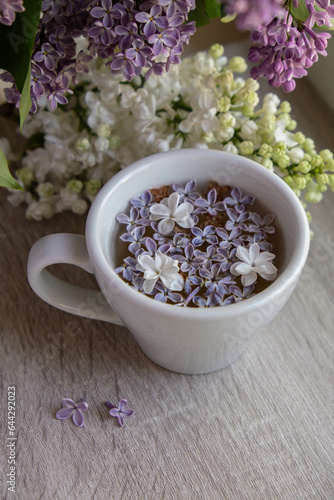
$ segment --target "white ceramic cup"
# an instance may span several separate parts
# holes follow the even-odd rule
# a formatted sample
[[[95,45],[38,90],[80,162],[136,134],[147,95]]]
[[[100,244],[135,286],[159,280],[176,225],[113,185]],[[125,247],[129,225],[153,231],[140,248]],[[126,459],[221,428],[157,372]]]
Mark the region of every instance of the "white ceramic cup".
[[[299,278],[308,254],[310,237],[309,226],[303,207],[293,191],[275,174],[249,159],[215,150],[186,149],[156,154],[138,161],[115,175],[99,192],[89,212],[86,227],[86,236],[67,234],[56,234],[47,236],[38,241],[31,249],[28,261],[28,279],[32,288],[43,300],[60,309],[77,315],[124,325],[128,328],[141,348],[151,360],[172,371],[188,374],[203,374],[223,368],[236,360],[245,348],[253,334],[264,328],[276,315],[288,300]],[[268,213],[274,213],[282,234],[283,255],[277,279],[266,289],[257,295],[241,302],[227,306],[207,308],[178,307],[156,301],[138,292],[123,281],[113,270],[121,263],[114,261],[117,245],[115,216],[126,210],[131,197],[138,195],[146,189],[174,183],[184,183],[195,178],[200,186],[212,181],[240,187],[243,192],[252,194],[268,209]],[[81,288],[61,281],[49,272],[45,267],[58,263],[68,263],[76,265],[95,275],[102,293]]]

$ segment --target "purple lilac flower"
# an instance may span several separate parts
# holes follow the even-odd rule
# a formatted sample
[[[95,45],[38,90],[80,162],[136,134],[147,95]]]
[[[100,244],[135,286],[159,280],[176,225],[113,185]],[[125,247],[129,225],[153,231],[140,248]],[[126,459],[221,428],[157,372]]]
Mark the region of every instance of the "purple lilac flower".
[[[226,229],[218,227],[216,228],[216,232],[219,237],[221,240],[219,244],[220,247],[228,249],[232,246],[236,247],[237,246],[241,244],[242,244],[242,240],[238,237],[242,234],[242,230],[241,226],[233,228],[230,232],[226,231]]]
[[[245,209],[245,205],[253,204],[256,198],[252,195],[246,194],[248,195],[243,195],[241,189],[237,187],[234,187],[231,192],[231,196],[230,197],[226,197],[224,200],[225,205],[230,205],[239,213],[243,212]]]
[[[154,299],[160,302],[166,303],[169,298],[173,303],[178,304],[182,302],[183,302],[183,297],[180,293],[174,292],[171,291],[164,286],[161,282],[157,282],[153,290],[154,295]]]
[[[217,253],[220,257],[221,265],[222,269],[226,272],[228,272],[232,264],[237,261],[236,254],[237,248],[233,248],[232,250],[228,250],[227,248],[218,248]]]
[[[217,202],[217,193],[216,189],[211,189],[207,195],[207,198],[201,197],[195,200],[195,206],[197,207],[194,212],[195,214],[206,213],[212,216],[216,216],[218,213],[218,211],[222,211],[226,209],[224,202]]]
[[[207,268],[211,267],[211,265],[215,262],[221,262],[224,258],[218,250],[216,246],[217,245],[210,245],[203,251],[196,249],[194,252],[195,257],[198,258],[196,257],[204,258],[204,262],[203,265]]]
[[[132,230],[136,225],[148,226],[150,224],[148,220],[144,218],[140,218],[140,213],[137,207],[133,206],[132,206],[130,210],[130,212],[129,216],[125,214],[118,214],[116,218],[117,222],[121,223],[122,224],[126,224],[126,229],[128,232]]]
[[[127,243],[129,243],[128,249],[131,253],[135,254],[142,246],[144,242],[145,227],[143,226],[137,226],[130,232],[125,233],[119,237],[121,240]]]
[[[190,268],[195,268],[205,263],[205,258],[203,255],[195,254],[194,246],[189,242],[184,249],[184,255],[180,255],[176,254],[173,257],[181,264],[180,268],[182,272],[189,272]]]
[[[252,213],[251,215],[250,213],[250,218],[253,223],[254,224],[250,224],[248,230],[251,232],[264,232],[269,234],[273,234],[275,232],[275,228],[274,227],[270,225],[273,221],[275,217],[275,215],[273,214],[269,214],[265,215],[262,219],[257,213]]]
[[[239,302],[255,295],[256,294],[252,294],[252,293],[254,289],[254,284],[243,287],[243,291],[237,286],[232,284],[229,288],[229,292],[233,294],[235,298],[235,302]]]
[[[260,232],[256,232],[252,235],[249,235],[244,238],[244,242],[245,241],[251,244],[253,243],[257,243],[262,251],[266,251],[271,252],[272,248],[272,246],[266,239],[267,236],[265,232],[259,231]]]
[[[309,0],[305,2],[305,7],[310,14],[304,22],[296,18],[294,14],[289,12],[289,2],[284,3],[285,10],[283,16],[275,17],[268,23],[257,26],[251,33],[250,39],[253,44],[250,48],[248,57],[250,61],[256,64],[251,70],[251,76],[256,79],[264,76],[273,87],[282,86],[284,91],[291,92],[296,86],[295,79],[305,76],[308,68],[312,66],[318,59],[318,54],[327,55],[326,48],[330,34],[326,32],[316,33],[313,29],[314,25],[319,26],[330,25],[330,19],[334,18],[334,6],[325,1]],[[316,6],[321,7],[324,11],[318,11]]]
[[[283,15],[282,0],[224,0],[224,8],[227,15],[236,15],[236,23],[239,30],[249,30],[257,28],[258,26],[267,24],[275,17],[279,18]]]
[[[141,197],[134,197],[130,199],[130,204],[136,207],[140,210],[140,216],[144,218],[148,218],[150,213],[149,208],[154,202],[154,199],[152,194],[149,190],[145,190],[140,196]]]
[[[128,281],[133,281],[134,277],[140,273],[136,270],[137,261],[135,258],[131,257],[127,257],[123,260],[123,264],[115,269],[116,274],[122,274],[123,278]]]
[[[196,185],[196,181],[194,180],[189,180],[191,181],[187,182],[185,186],[182,185],[177,183],[172,184],[172,187],[174,191],[179,193],[181,203],[188,200],[192,201],[200,197],[199,193],[195,191]]]
[[[205,242],[211,245],[215,245],[218,243],[218,239],[215,233],[216,233],[216,227],[212,225],[206,225],[203,230],[198,227],[194,227],[190,229],[195,237],[195,238],[192,239],[192,244],[196,247],[198,247],[204,244]]]
[[[226,214],[228,215],[229,219],[226,223],[225,225],[225,229],[231,232],[234,228],[239,227],[244,231],[248,229],[248,225],[244,223],[249,220],[249,212],[245,212],[239,213],[236,210],[232,209],[226,209]]]
[[[150,10],[150,12],[140,12],[135,15],[136,21],[143,24],[143,33],[148,37],[155,34],[157,32],[157,28],[168,28],[168,19],[162,15],[162,9],[160,4],[154,4]]]
[[[56,418],[63,420],[72,417],[73,422],[76,426],[81,427],[84,425],[84,421],[83,412],[88,409],[88,404],[85,398],[76,403],[71,399],[65,398],[62,400],[64,407],[59,410],[56,414]]]
[[[7,26],[11,26],[15,20],[16,16],[16,12],[23,12],[25,9],[23,5],[23,0],[0,0],[0,24],[3,24]]]
[[[153,51],[150,47],[146,46],[143,40],[137,38],[132,42],[132,46],[126,50],[126,55],[129,59],[134,61],[137,66],[142,68],[146,66],[147,59],[151,57],[153,53]]]
[[[113,417],[117,418],[117,420],[120,426],[123,426],[125,422],[124,421],[125,418],[129,417],[134,415],[135,411],[131,409],[127,408],[126,408],[128,404],[126,399],[121,399],[123,400],[120,400],[117,406],[116,406],[106,400],[105,404],[109,409],[109,414]]]
[[[111,0],[101,0],[101,6],[92,7],[94,8],[90,12],[91,16],[97,19],[102,19],[102,23],[105,28],[109,29],[114,26],[114,19],[121,19],[121,12],[117,9],[113,9]]]

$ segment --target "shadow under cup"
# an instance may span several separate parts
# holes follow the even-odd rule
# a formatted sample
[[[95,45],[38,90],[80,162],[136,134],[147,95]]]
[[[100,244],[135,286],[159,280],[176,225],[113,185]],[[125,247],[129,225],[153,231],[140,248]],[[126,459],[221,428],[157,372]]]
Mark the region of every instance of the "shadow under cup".
[[[230,364],[238,358],[247,345],[252,335],[265,327],[287,302],[297,282],[306,260],[309,247],[309,225],[302,205],[290,188],[275,174],[256,163],[243,157],[218,151],[200,150],[181,150],[158,154],[139,161],[114,176],[102,189],[97,196],[89,213],[86,228],[86,243],[95,274],[101,289],[110,304],[147,356],[156,363],[170,370],[181,373],[196,374],[212,372]],[[275,213],[275,221],[280,230],[280,266],[277,279],[267,288],[254,297],[238,303],[220,307],[206,308],[190,308],[161,303],[136,291],[124,282],[113,270],[121,264],[116,260],[119,243],[119,229],[114,217],[127,209],[131,198],[150,188],[177,183],[184,184],[191,179],[195,179],[200,187],[213,180],[221,185],[239,186],[244,194],[252,194],[271,213]]]

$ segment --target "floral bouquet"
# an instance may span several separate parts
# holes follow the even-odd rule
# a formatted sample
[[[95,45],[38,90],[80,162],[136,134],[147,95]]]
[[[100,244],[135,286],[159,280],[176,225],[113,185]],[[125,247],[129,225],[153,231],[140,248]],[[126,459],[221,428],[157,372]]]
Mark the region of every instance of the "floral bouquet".
[[[77,0],[70,2],[66,0],[0,0],[0,38],[1,46],[0,67],[7,71],[0,77],[11,85],[6,91],[6,99],[19,107],[21,127],[30,111],[35,112],[45,96],[52,110],[66,103],[80,80],[80,74],[91,71],[87,63],[97,57],[104,62],[109,73],[104,75],[112,81],[112,76],[121,77],[129,82],[139,77],[161,76],[175,65],[179,64],[184,45],[188,44],[196,28],[216,17],[226,21],[233,19],[240,30],[250,30],[250,42],[249,59],[253,65],[250,75],[254,78],[265,77],[274,88],[280,86],[289,93],[296,87],[295,79],[304,76],[320,55],[326,55],[326,49],[334,15],[334,7],[329,0],[196,0],[124,0]],[[0,185],[19,187],[9,173],[5,156],[0,151]],[[82,39],[87,43],[81,46]]]
[[[208,52],[200,52],[172,66],[169,71],[161,75],[152,74],[148,80],[142,73],[129,81],[122,75],[110,76],[108,68],[98,59],[90,63],[90,70],[80,82],[72,88],[73,93],[69,98],[69,103],[51,112],[47,98],[41,99],[38,111],[28,117],[23,129],[27,145],[21,168],[15,172],[23,191],[12,191],[8,199],[15,205],[23,202],[27,204],[26,217],[37,220],[50,217],[65,210],[71,210],[79,214],[85,213],[101,186],[117,171],[143,157],[159,152],[183,148],[208,148],[226,151],[245,156],[254,160],[282,177],[304,202],[319,202],[328,187],[334,188],[334,154],[327,149],[317,152],[313,141],[297,130],[297,125],[290,115],[291,108],[288,102],[280,100],[275,94],[267,93],[261,102],[257,92],[260,84],[251,78],[243,78],[239,75],[247,69],[246,61],[240,57],[226,58],[222,46],[214,44]]]

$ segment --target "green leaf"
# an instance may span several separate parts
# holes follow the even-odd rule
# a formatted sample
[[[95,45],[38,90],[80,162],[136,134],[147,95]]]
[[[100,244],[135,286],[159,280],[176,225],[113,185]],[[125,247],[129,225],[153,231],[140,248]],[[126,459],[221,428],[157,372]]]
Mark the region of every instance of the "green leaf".
[[[7,161],[5,156],[1,149],[0,150],[0,186],[3,187],[8,187],[10,188],[22,190],[22,188],[15,180],[12,176],[9,170]]]
[[[196,25],[197,28],[205,25],[209,23],[210,19],[206,12],[206,7],[205,0],[197,0],[196,3],[196,8],[188,13],[188,20],[191,21],[195,21]]]
[[[21,96],[20,104],[19,108],[20,122],[20,128],[22,132],[22,130],[23,124],[28,115],[31,108],[32,104],[30,93],[31,68],[31,64],[30,63],[29,68],[23,88]]]
[[[306,6],[305,5],[305,0],[299,0],[298,5],[298,7],[292,7],[292,5],[289,8],[289,10],[295,19],[299,21],[304,22],[309,16],[309,12]],[[291,5],[293,3],[290,1]]]
[[[0,23],[1,68],[10,72],[13,75],[18,91],[22,93],[30,67],[32,52],[40,16],[42,0],[29,0],[25,2],[25,11],[21,13],[17,13],[16,18],[12,26],[6,26]]]
[[[222,15],[221,3],[216,0],[205,0],[205,2],[206,12],[209,18],[212,19],[219,17],[219,19]]]

